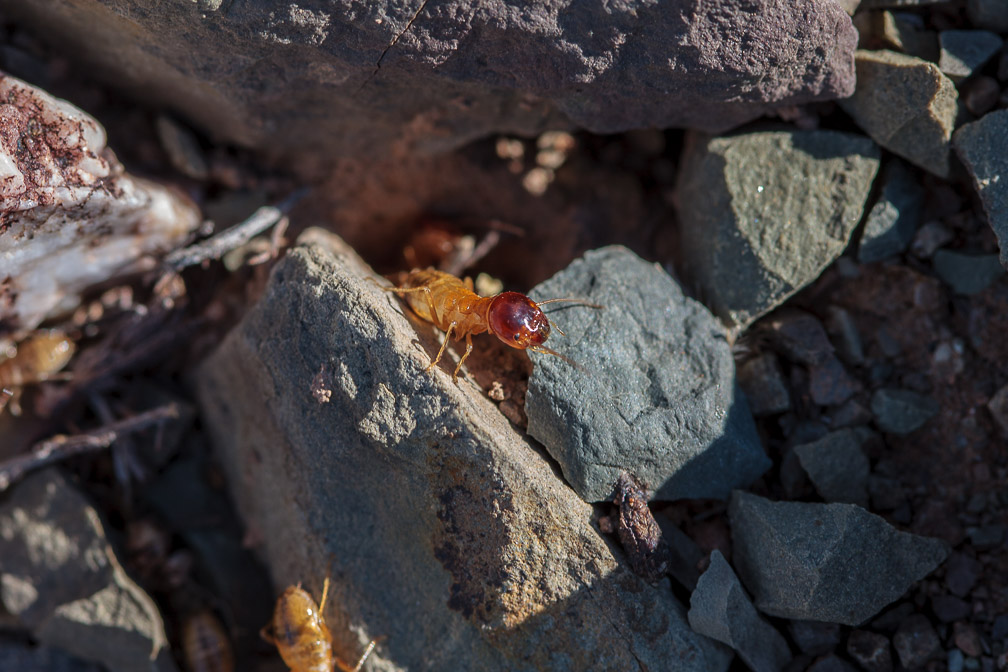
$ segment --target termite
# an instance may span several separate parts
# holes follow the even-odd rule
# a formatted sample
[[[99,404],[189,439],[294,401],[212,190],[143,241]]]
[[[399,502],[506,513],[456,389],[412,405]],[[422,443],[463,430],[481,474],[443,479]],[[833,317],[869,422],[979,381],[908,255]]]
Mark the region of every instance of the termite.
[[[288,587],[277,601],[272,622],[260,631],[262,638],[276,646],[284,662],[292,672],[332,672],[334,665],[344,672],[358,672],[377,644],[373,639],[354,667],[350,666],[334,654],[331,634],[322,615],[329,588],[328,576],[324,581],[322,597],[317,606],[310,594],[298,585]]]
[[[229,637],[219,619],[211,611],[204,610],[188,617],[182,625],[181,642],[189,672],[234,672],[234,657]]]
[[[400,294],[419,317],[433,324],[446,334],[439,352],[427,367],[428,372],[438,364],[452,335],[459,341],[464,335],[467,347],[452,375],[454,383],[463,364],[472,351],[472,336],[490,331],[510,347],[556,356],[577,367],[577,364],[565,356],[543,345],[551,333],[551,323],[540,306],[557,302],[571,302],[594,308],[603,307],[577,299],[559,298],[536,302],[520,292],[507,291],[488,297],[477,296],[470,278],[464,280],[445,272],[429,269],[411,271],[400,287],[382,287],[383,290]]]
[[[0,413],[11,402],[11,413],[20,414],[20,408],[18,404],[21,388],[27,385],[65,377],[57,374],[69,362],[75,351],[75,344],[64,332],[57,330],[42,330],[34,333],[16,345],[8,348],[10,352],[0,355]]]

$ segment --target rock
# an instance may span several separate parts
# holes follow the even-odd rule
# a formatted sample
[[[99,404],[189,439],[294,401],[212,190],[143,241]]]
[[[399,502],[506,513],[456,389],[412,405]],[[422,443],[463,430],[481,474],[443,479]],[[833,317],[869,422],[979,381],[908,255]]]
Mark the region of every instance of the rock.
[[[689,629],[684,610],[668,591],[649,586],[615,558],[613,550],[591,525],[592,509],[561,481],[549,460],[520,434],[466,376],[452,384],[451,366],[424,371],[438,347],[429,324],[404,320],[401,300],[368,281],[375,276],[343,242],[321,231],[309,231],[274,269],[264,295],[195,374],[206,423],[247,528],[260,531],[261,552],[278,587],[304,582],[316,585],[329,573],[343,627],[331,629],[342,650],[360,651],[373,636],[388,638],[367,663],[375,668],[512,670],[659,667],[675,659],[691,670],[726,670],[731,652]],[[329,393],[312,395],[313,379]]]
[[[759,610],[770,615],[786,618],[858,625],[904,594],[908,587],[934,570],[947,556],[944,542],[898,531],[879,517],[851,504],[822,504],[798,502],[774,502],[737,490],[732,496],[729,511],[737,570]]]
[[[858,672],[856,668],[844,660],[833,654],[829,654],[817,660],[805,670],[808,672]]]
[[[954,240],[955,236],[945,225],[938,221],[933,220],[924,224],[916,233],[911,246],[911,252],[920,259],[930,259],[939,248]]]
[[[946,660],[947,668],[947,672],[963,672],[965,665],[965,661],[963,653],[957,649],[952,649],[947,652]]]
[[[1008,385],[1005,385],[989,400],[987,406],[989,411],[1004,435],[1008,436]]]
[[[1008,32],[1008,6],[1000,0],[967,0],[967,15],[974,26],[990,31],[1001,33]]]
[[[901,160],[892,159],[882,171],[882,189],[878,199],[869,211],[858,249],[858,260],[864,264],[886,259],[906,251],[921,221],[924,199],[924,190],[917,176]]]
[[[916,57],[926,61],[937,62],[939,55],[938,35],[935,31],[926,29],[921,15],[909,12],[895,12],[883,11],[876,14],[873,31],[886,48],[891,48],[907,55]]]
[[[181,245],[202,220],[193,203],[162,186],[126,174],[106,146],[105,132],[97,121],[79,109],[17,79],[0,73],[0,163],[4,166],[0,200],[0,256],[3,260],[0,284],[0,321],[5,327],[32,329],[48,318],[72,311],[79,303],[81,294],[92,286],[151,266],[149,257]]]
[[[607,10],[586,6],[540,6],[529,12],[520,2],[489,6],[465,0],[432,7],[419,0],[408,3],[327,3],[324,10],[296,3],[250,2],[237,10],[224,2],[187,3],[169,8],[154,0],[143,0],[110,18],[101,2],[89,2],[75,11],[56,5],[29,6],[16,0],[3,0],[2,9],[87,65],[93,76],[142,93],[148,106],[172,108],[220,140],[281,155],[325,160],[333,156],[382,154],[396,147],[416,147],[422,151],[458,147],[475,138],[501,132],[532,136],[547,126],[576,124],[601,134],[636,128],[696,127],[718,133],[781,106],[850,95],[854,81],[850,60],[857,38],[848,16],[834,0],[760,0],[746,12],[727,0],[699,6],[688,0]]]
[[[22,672],[103,672],[104,668],[95,663],[87,662],[67,655],[56,649],[45,647],[33,647],[19,642],[9,641],[0,641],[0,669]]]
[[[980,75],[963,85],[961,95],[965,107],[973,116],[980,117],[996,107],[1001,91],[999,82],[992,77]]]
[[[870,475],[868,485],[870,498],[873,510],[886,511],[892,511],[907,503],[907,494],[897,479],[875,474]]]
[[[567,335],[549,343],[560,353],[579,363],[576,368],[558,357],[533,355],[534,369],[528,385],[525,408],[528,418],[528,433],[543,444],[560,465],[569,484],[588,502],[610,498],[616,478],[624,471],[643,481],[660,501],[684,498],[727,498],[732,488],[750,484],[771,465],[759,442],[747,403],[734,384],[734,363],[722,325],[699,303],[686,297],[672,278],[660,268],[643,261],[621,246],[592,251],[531,292],[532,298],[577,297],[605,306],[601,309],[580,308],[563,310],[562,325]]]
[[[956,646],[967,656],[975,658],[979,658],[984,652],[979,633],[973,625],[965,623],[958,622],[953,625],[953,640]]]
[[[823,131],[761,132],[721,138],[688,137],[681,163],[676,191],[682,248],[682,270],[718,316],[744,327],[814,279],[843,252],[861,215],[880,160],[877,147],[865,138],[851,134]],[[793,189],[798,181],[806,186],[800,190]]]
[[[760,325],[768,329],[772,343],[783,355],[791,361],[809,366],[823,363],[833,356],[834,349],[821,322],[814,315],[795,309],[782,309],[766,320]]]
[[[0,573],[0,605],[42,645],[55,647],[81,659],[96,662],[112,670],[155,672],[175,671],[160,615],[153,601],[128,577],[115,556],[96,511],[72,485],[52,468],[30,475],[11,488],[0,509],[0,557],[4,558]]]
[[[997,237],[1001,252],[1001,263],[1008,269],[1008,182],[1000,176],[1008,174],[1008,155],[1001,150],[1008,137],[1008,110],[999,110],[987,114],[978,121],[964,125],[957,130],[953,139],[957,154],[971,175],[974,187],[980,197],[989,224]]]
[[[748,360],[739,367],[738,374],[739,385],[745,394],[753,415],[757,417],[779,414],[791,408],[789,391],[776,356],[770,352],[764,352],[758,356]]]
[[[943,623],[947,623],[968,618],[972,612],[970,604],[959,598],[953,595],[943,595],[936,595],[931,598],[932,610],[937,618]]]
[[[950,177],[950,140],[957,112],[957,93],[954,85],[934,64],[921,59],[889,51],[869,51],[859,50],[856,55],[858,88],[852,97],[839,101],[841,106],[868,135],[880,145],[916,165],[942,178]]]
[[[953,553],[945,566],[945,583],[951,593],[959,597],[966,597],[977,582],[981,568],[979,562],[974,558],[963,553]]]
[[[957,293],[967,295],[980,293],[1005,274],[1005,269],[1001,266],[997,255],[978,255],[968,254],[942,249],[934,253],[933,262],[935,271],[938,276]]]
[[[859,329],[855,321],[848,311],[838,306],[829,306],[828,330],[837,344],[838,355],[847,363],[857,365],[863,364],[865,360],[864,348]]]
[[[988,550],[1000,547],[1004,538],[1005,527],[1000,524],[993,524],[976,527],[967,528],[967,534],[973,547],[979,550]]]
[[[845,502],[867,507],[868,503],[868,490],[867,486],[870,469],[870,463],[861,448],[861,440],[856,431],[849,429],[843,429],[831,433],[814,442],[795,446],[794,451],[820,496],[828,502]]]
[[[909,390],[888,388],[876,390],[871,399],[871,409],[875,418],[875,422],[881,431],[894,434],[909,434],[922,426],[939,411],[938,403],[931,398]]]
[[[663,537],[668,542],[669,554],[669,575],[687,590],[692,591],[695,587],[700,575],[699,568],[702,562],[706,561],[706,555],[692,539],[678,528],[667,516],[659,516],[657,520],[662,531]]]
[[[846,401],[862,389],[861,384],[848,374],[842,363],[835,356],[831,355],[826,361],[809,367],[809,395],[815,404],[826,406],[838,405]]]
[[[847,646],[847,652],[865,672],[892,672],[893,668],[889,639],[883,635],[864,630],[854,630],[848,635]]]
[[[912,614],[899,627],[893,637],[893,644],[903,667],[907,669],[916,669],[941,653],[941,642],[927,618],[920,614]]]
[[[994,33],[983,30],[946,30],[939,33],[940,55],[938,67],[948,78],[957,83],[963,81],[981,68],[997,54],[1003,44],[1001,38]]]
[[[841,640],[841,631],[839,625],[831,623],[824,623],[809,621],[791,621],[788,626],[792,639],[803,653],[814,656],[820,656],[832,652],[839,644]]]
[[[701,576],[690,600],[689,623],[694,630],[732,647],[747,666],[755,672],[775,672],[781,670],[791,659],[791,653],[785,640],[772,626],[760,617],[730,566],[719,550],[714,550],[710,557],[710,566]]]
[[[862,10],[883,8],[908,7],[912,7],[921,6],[946,2],[948,0],[863,0],[861,7]]]

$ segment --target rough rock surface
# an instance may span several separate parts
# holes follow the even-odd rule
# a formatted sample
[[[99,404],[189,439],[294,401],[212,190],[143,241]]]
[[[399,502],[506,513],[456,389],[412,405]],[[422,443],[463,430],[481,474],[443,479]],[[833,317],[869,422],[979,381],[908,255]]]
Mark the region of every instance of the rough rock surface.
[[[925,193],[917,175],[900,160],[892,159],[882,171],[882,189],[878,199],[869,211],[858,249],[858,260],[864,264],[883,260],[906,251],[921,222]]]
[[[90,286],[142,268],[143,257],[172,249],[182,243],[201,221],[199,213],[188,200],[161,186],[127,175],[105,146],[105,133],[97,121],[79,109],[17,79],[0,73],[0,234],[0,322],[12,328],[33,328],[47,317],[76,308],[81,293]]]
[[[710,566],[701,576],[691,596],[688,616],[691,627],[696,631],[731,646],[750,669],[756,672],[778,672],[791,661],[791,653],[784,637],[759,615],[735,574],[719,550],[714,550],[710,557]]]
[[[568,336],[557,336],[549,345],[579,364],[575,367],[555,356],[533,355],[534,367],[526,398],[529,434],[539,440],[559,463],[569,484],[587,501],[600,501],[613,496],[613,485],[623,470],[644,482],[659,501],[686,498],[726,498],[733,488],[750,484],[771,465],[758,439],[747,403],[735,384],[734,364],[723,326],[699,303],[686,297],[675,281],[662,269],[644,261],[625,248],[614,246],[592,251],[531,291],[532,298],[577,297],[602,305],[602,310],[574,306],[552,314]]]
[[[402,301],[371,283],[372,272],[339,239],[312,231],[301,238],[322,243],[297,246],[274,270],[263,297],[198,371],[198,393],[235,498],[248,526],[261,532],[262,551],[278,588],[300,581],[317,588],[328,572],[333,580],[327,617],[340,651],[359,652],[372,636],[385,638],[368,662],[370,669],[578,670],[660,668],[669,660],[683,661],[683,670],[725,670],[731,653],[689,629],[684,610],[667,590],[652,588],[615,559],[612,549],[592,527],[592,509],[562,482],[545,456],[527,442],[465,376],[455,385],[444,369],[424,370],[437,348],[430,325],[404,318]]]
[[[957,113],[957,92],[955,86],[940,70],[937,65],[917,58],[889,51],[869,51],[859,50],[856,55],[858,85],[854,95],[839,102],[841,106],[867,134],[883,147],[938,176],[947,179],[950,175],[950,141]]]
[[[29,630],[38,642],[123,672],[170,672],[176,669],[170,654],[161,618],[153,601],[125,573],[115,557],[97,513],[77,490],[52,468],[29,476],[12,488],[0,507],[0,603],[15,618],[18,626]]]
[[[1005,269],[1000,264],[998,255],[982,255],[970,254],[943,249],[936,252],[933,257],[934,270],[939,277],[957,293],[967,295],[977,294],[985,290],[994,282],[1005,274]]]
[[[946,30],[939,34],[940,48],[939,69],[954,82],[959,83],[981,68],[998,53],[1002,45],[1002,40],[997,34],[982,30]]]
[[[848,16],[834,0],[752,0],[743,11],[731,0],[700,3],[690,0],[657,3],[635,2],[607,6],[578,3],[481,3],[465,0],[357,3],[346,0],[325,3],[204,1],[167,4],[151,0],[124,3],[3,0],[0,5],[10,16],[39,27],[45,38],[63,43],[89,65],[91,72],[158,104],[167,105],[222,139],[286,154],[369,155],[398,142],[416,143],[424,150],[456,145],[493,132],[537,133],[545,124],[570,122],[596,132],[614,132],[639,127],[694,127],[716,132],[754,118],[775,107],[846,96],[854,89],[852,55],[858,39]]]
[[[775,502],[737,490],[731,498],[729,514],[733,537],[735,566],[760,611],[778,617],[858,625],[901,596],[914,583],[935,569],[946,557],[947,549],[942,541],[898,531],[881,518],[853,504],[822,504],[798,502]]]
[[[1003,176],[1008,175],[1008,154],[1003,149],[1008,141],[1008,110],[1000,110],[986,115],[976,122],[964,125],[956,131],[954,138],[955,150],[972,177],[973,185],[980,197],[990,225],[997,237],[1001,253],[1001,263],[1008,269],[1008,180]]]
[[[681,228],[683,271],[717,315],[744,326],[766,313],[818,276],[845,248],[862,214],[879,162],[879,149],[865,137],[832,131],[757,132],[722,138],[689,137],[682,159],[676,191]]]
[[[856,504],[867,508],[868,502],[868,480],[870,469],[869,461],[861,448],[861,438],[856,430],[843,429],[831,433],[813,442],[796,446],[793,449],[801,464],[821,497],[828,502],[840,502]]]
[[[884,432],[895,434],[907,434],[921,427],[940,410],[938,404],[932,398],[910,390],[891,388],[881,388],[872,395],[871,409],[878,427]]]

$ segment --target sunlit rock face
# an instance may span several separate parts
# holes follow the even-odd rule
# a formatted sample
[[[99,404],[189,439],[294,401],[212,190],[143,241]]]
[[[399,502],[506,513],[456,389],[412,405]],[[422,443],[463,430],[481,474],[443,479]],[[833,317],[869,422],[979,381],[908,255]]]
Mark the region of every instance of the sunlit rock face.
[[[0,329],[31,329],[46,319],[73,309],[87,287],[150,265],[151,258],[180,245],[200,221],[200,213],[188,199],[159,185],[126,174],[107,145],[105,131],[96,120],[74,106],[20,80],[0,73]]]

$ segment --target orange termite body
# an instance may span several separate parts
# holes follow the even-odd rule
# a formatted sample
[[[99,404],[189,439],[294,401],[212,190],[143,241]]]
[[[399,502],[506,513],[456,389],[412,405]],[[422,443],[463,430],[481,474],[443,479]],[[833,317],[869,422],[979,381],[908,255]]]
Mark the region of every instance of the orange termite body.
[[[383,289],[402,295],[415,313],[446,333],[445,341],[434,360],[428,365],[428,371],[440,361],[450,336],[459,340],[464,336],[466,340],[466,349],[453,373],[453,380],[457,381],[458,373],[472,349],[472,335],[491,332],[503,342],[512,347],[550,354],[570,360],[543,345],[551,332],[550,322],[539,306],[558,301],[573,301],[596,308],[600,306],[573,299],[552,299],[537,304],[525,295],[515,292],[504,292],[491,297],[481,297],[474,292],[472,281],[468,278],[462,280],[450,274],[432,269],[410,271],[401,287]]]
[[[64,332],[57,330],[45,330],[35,332],[12,348],[13,353],[5,357],[0,354],[0,412],[4,409],[9,401],[13,400],[12,412],[15,412],[17,398],[23,386],[46,381],[55,378],[57,373],[67,364],[74,354],[76,347]]]
[[[183,624],[181,634],[181,643],[189,672],[234,672],[234,658],[229,638],[219,620],[210,611],[201,611],[189,617]]]
[[[375,641],[371,643],[353,669],[333,653],[332,637],[321,613],[328,593],[329,582],[328,577],[324,583],[322,598],[318,606],[307,591],[298,586],[289,586],[277,601],[271,623],[261,631],[262,637],[276,646],[283,660],[292,672],[332,672],[334,665],[347,672],[358,672],[375,646]]]

